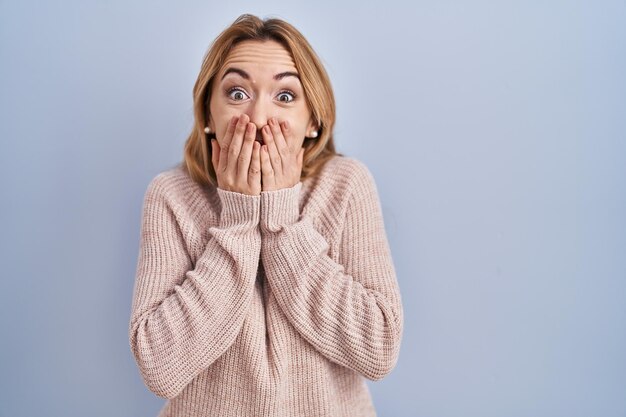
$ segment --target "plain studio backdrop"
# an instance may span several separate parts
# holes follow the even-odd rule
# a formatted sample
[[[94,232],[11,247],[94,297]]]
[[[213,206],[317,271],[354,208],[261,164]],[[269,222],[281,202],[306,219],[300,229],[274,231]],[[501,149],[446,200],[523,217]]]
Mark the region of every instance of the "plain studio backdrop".
[[[138,249],[142,198],[150,179],[182,159],[182,149],[192,124],[192,90],[204,54],[213,39],[242,13],[282,18],[295,25],[312,44],[329,72],[337,100],[336,142],[339,151],[365,162],[377,183],[405,309],[405,331],[398,365],[383,381],[368,382],[379,416],[469,417],[510,416],[625,416],[626,404],[626,5],[623,1],[411,2],[364,2],[184,1],[44,2],[0,0],[0,122],[2,299],[0,305],[0,413],[1,417],[52,416],[155,416],[165,401],[145,388],[130,350],[127,334]]]

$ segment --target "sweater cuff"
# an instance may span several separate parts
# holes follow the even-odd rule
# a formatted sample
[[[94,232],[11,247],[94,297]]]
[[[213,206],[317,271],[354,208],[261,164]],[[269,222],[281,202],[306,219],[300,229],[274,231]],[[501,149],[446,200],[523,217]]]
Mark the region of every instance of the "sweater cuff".
[[[260,195],[250,195],[233,191],[227,191],[217,187],[217,192],[221,201],[222,208],[219,223],[221,227],[228,227],[237,225],[254,226],[259,224],[260,216]]]
[[[296,223],[299,219],[299,201],[302,182],[298,181],[293,187],[261,192],[261,213],[260,222],[261,230],[265,232],[279,232],[285,226]]]

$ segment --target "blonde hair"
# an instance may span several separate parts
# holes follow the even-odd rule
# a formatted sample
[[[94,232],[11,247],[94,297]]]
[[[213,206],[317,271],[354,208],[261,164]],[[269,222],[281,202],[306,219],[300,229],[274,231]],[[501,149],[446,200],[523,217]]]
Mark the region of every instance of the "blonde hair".
[[[333,131],[336,117],[334,95],[329,78],[319,58],[303,35],[294,27],[285,21],[275,18],[262,20],[254,15],[242,14],[214,40],[204,57],[200,72],[193,89],[194,111],[194,125],[184,147],[184,159],[180,165],[190,176],[195,181],[200,184],[217,186],[217,179],[211,159],[211,147],[204,130],[211,97],[211,89],[214,77],[219,71],[233,46],[244,40],[273,40],[278,42],[290,52],[303,85],[305,99],[318,126],[318,136],[312,139],[306,138],[303,144],[304,152],[301,179],[315,175],[324,164],[335,155],[344,156],[335,150]]]

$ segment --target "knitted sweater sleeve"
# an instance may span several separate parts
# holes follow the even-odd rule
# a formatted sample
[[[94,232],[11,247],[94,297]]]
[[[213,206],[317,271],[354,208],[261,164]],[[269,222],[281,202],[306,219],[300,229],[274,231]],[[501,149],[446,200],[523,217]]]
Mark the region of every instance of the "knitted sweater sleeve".
[[[162,398],[175,398],[190,381],[222,355],[234,341],[239,332],[251,301],[259,262],[261,237],[258,225],[259,219],[260,197],[218,189],[222,207],[218,223],[209,228],[210,237],[194,266],[188,254],[181,230],[190,224],[181,221],[186,214],[168,193],[168,189],[157,176],[149,185],[144,198],[140,243],[129,331],[130,346],[144,382],[151,391]]]
[[[372,380],[380,380],[394,368],[398,358],[403,328],[403,312],[398,284],[384,228],[382,212],[374,179],[365,165],[357,160],[345,217],[336,223],[343,224],[340,263],[335,262],[328,254],[329,244],[315,228],[307,216],[300,218],[298,196],[302,185],[301,181],[293,187],[261,193],[261,228],[263,241],[261,255],[267,279],[281,309],[298,332],[323,355],[332,361],[356,371]]]

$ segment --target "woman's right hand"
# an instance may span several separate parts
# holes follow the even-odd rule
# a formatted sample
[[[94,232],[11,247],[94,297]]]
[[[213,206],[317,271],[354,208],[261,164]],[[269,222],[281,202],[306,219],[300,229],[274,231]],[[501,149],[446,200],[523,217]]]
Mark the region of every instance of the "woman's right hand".
[[[238,117],[234,116],[230,121],[221,147],[216,140],[211,140],[212,152],[212,163],[216,173],[219,188],[228,191],[232,191],[250,195],[261,195],[261,178],[260,145],[255,139],[256,135],[256,125],[249,122],[250,118],[245,113]]]

